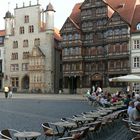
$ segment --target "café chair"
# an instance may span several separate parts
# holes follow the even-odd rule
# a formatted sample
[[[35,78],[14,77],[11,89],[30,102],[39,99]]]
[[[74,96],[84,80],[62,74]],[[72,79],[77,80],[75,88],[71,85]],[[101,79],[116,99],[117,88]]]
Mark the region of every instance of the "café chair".
[[[140,137],[134,137],[136,138],[132,138],[132,140],[140,140]]]
[[[68,119],[63,117],[62,119],[61,117],[61,121],[65,122],[69,122],[69,120]]]
[[[73,134],[71,136],[59,138],[58,140],[81,140],[85,139],[88,135],[89,129],[89,127],[80,127],[82,128],[78,128],[74,130],[73,130],[69,133]]]
[[[13,139],[12,134],[18,132],[20,132],[14,129],[4,129],[0,131],[0,134],[1,138],[8,139],[8,140],[12,140]]]
[[[49,124],[50,123],[45,122],[47,123],[43,123],[42,125],[43,131],[44,129],[44,134],[47,140],[48,137],[52,137],[52,139],[55,139],[57,137],[62,137],[63,136],[63,132],[59,132],[59,130],[58,129],[54,130],[54,128],[51,128]]]
[[[130,125],[128,124],[131,124],[131,121],[129,121],[129,118],[123,118],[122,121],[127,129],[130,129]]]

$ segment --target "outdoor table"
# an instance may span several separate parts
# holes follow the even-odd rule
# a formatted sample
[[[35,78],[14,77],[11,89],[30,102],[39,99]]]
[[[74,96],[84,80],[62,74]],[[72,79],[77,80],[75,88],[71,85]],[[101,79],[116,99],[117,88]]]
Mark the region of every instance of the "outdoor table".
[[[83,126],[83,127],[78,128],[71,131],[71,133],[78,132],[80,132],[90,127],[86,126]]]
[[[82,116],[84,117],[79,116],[81,117],[76,117],[72,118],[73,122],[74,120],[78,127],[81,123],[82,125],[86,122],[90,122],[95,120],[94,119],[93,117],[86,117]]]
[[[135,127],[137,128],[130,128],[130,129],[132,132],[137,134],[138,137],[140,135],[140,131],[139,127]]]
[[[63,134],[65,134],[65,132],[68,132],[72,129],[77,127],[76,123],[75,122],[71,122],[65,121],[64,122],[60,121],[61,122],[50,122],[49,124],[56,126],[57,131],[59,131],[58,128],[59,127],[63,128]]]
[[[101,121],[93,121],[95,122],[88,123],[83,126],[89,126],[87,127],[91,126],[94,126]]]
[[[82,115],[87,118],[92,118],[96,119],[96,118],[100,117],[100,115],[96,113],[91,113],[87,114]]]
[[[140,129],[140,122],[138,122],[134,121],[136,122],[131,122],[131,126],[134,127],[132,126],[137,127]]]
[[[32,132],[28,131],[30,132],[26,131],[22,131],[24,132],[20,132],[14,133],[14,136],[18,139],[16,140],[21,139],[29,140],[28,139],[28,138],[34,140],[36,140],[39,135],[40,137],[41,133],[39,132],[34,132],[30,131]]]

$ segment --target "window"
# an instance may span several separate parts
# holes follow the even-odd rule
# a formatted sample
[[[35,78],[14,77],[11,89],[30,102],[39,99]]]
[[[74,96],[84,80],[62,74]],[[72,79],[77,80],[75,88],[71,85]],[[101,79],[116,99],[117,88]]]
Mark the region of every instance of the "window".
[[[121,62],[120,61],[116,61],[116,68],[121,68]]]
[[[134,68],[139,68],[140,66],[140,58],[138,57],[134,57],[133,61],[134,65],[133,64]]]
[[[31,25],[29,27],[29,33],[33,33],[34,31],[34,27],[35,26]]]
[[[66,40],[67,39],[66,35],[61,36],[63,37],[63,40]]]
[[[113,34],[112,30],[110,30],[112,29],[108,30],[108,36],[112,36]]]
[[[114,31],[114,35],[119,35],[120,34],[120,30],[119,29],[115,29]]]
[[[75,33],[75,40],[76,40],[80,39],[80,35],[77,33]]]
[[[12,87],[18,87],[19,85],[19,78],[17,77],[12,77],[11,79]]]
[[[26,15],[24,17],[24,23],[29,23],[29,17],[30,16]]]
[[[13,48],[18,48],[18,41],[13,41]]]
[[[23,52],[23,59],[28,59],[29,57],[29,52]]]
[[[28,40],[23,40],[23,47],[28,47]]]
[[[110,68],[114,68],[114,62],[112,61],[110,61],[109,66]]]
[[[19,69],[19,65],[17,64],[11,64],[10,67],[10,71],[13,72],[14,71],[18,71]]]
[[[139,92],[140,92],[140,83],[133,83],[133,87],[132,85],[134,91]]]
[[[116,44],[115,45],[115,51],[116,53],[120,53],[121,51],[120,44],[118,43]]]
[[[36,47],[40,46],[40,38],[36,38],[34,41],[34,46]]]
[[[0,44],[4,44],[4,37],[0,37]]]
[[[24,27],[20,27],[19,32],[20,34],[24,34]]]
[[[68,48],[64,48],[64,53],[63,51],[64,54],[63,55],[65,56],[69,54],[69,52]]]
[[[22,66],[22,71],[27,71],[28,69],[28,63],[23,63]]]
[[[72,34],[69,34],[68,39],[71,40],[72,40]]]
[[[134,40],[133,43],[134,49],[139,49],[140,47],[140,40]]]
[[[18,53],[12,53],[11,58],[11,60],[18,60]]]
[[[121,30],[122,34],[123,35],[124,35],[128,33],[127,28],[124,28]]]

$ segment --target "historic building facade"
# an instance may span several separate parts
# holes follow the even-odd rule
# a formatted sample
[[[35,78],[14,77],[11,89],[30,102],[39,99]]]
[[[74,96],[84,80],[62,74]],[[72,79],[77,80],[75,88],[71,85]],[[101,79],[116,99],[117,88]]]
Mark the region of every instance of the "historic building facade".
[[[124,75],[131,73],[130,60],[130,44],[131,26],[133,19],[133,14],[135,13],[136,7],[139,3],[139,0],[120,0],[116,1],[112,0],[86,0],[82,3],[79,3],[75,5],[70,16],[66,20],[60,31],[63,39],[62,44],[63,52],[62,50],[63,62],[63,76],[64,82],[63,87],[65,92],[72,93],[84,93],[85,89],[90,88],[94,85],[95,87],[99,86],[103,88],[110,86],[113,87],[120,87],[125,86],[125,83],[109,83],[109,78]]]
[[[5,30],[0,30],[0,90],[3,90],[4,80],[4,71],[5,67],[4,58],[5,53],[4,48],[4,42],[5,34]]]
[[[37,0],[37,4],[32,5],[30,1],[28,6],[23,5],[22,7],[18,7],[18,4],[14,10],[14,16],[8,11],[4,17],[5,23],[5,71],[4,76],[5,80],[4,85],[11,85],[15,91],[23,91],[36,92],[51,93],[58,92],[61,87],[62,77],[62,71],[60,71],[61,67],[61,48],[59,44],[61,40],[58,31],[54,27],[54,15],[55,11],[50,3],[47,5],[46,10],[42,10],[38,0]]]
[[[130,54],[131,62],[130,60],[131,66],[131,73],[137,75],[139,75],[140,77],[140,14],[139,16],[140,6],[138,5],[137,4],[136,9],[133,16],[133,20],[131,26],[131,33],[130,48],[130,52],[131,56]],[[133,83],[133,90],[140,92],[140,83]]]

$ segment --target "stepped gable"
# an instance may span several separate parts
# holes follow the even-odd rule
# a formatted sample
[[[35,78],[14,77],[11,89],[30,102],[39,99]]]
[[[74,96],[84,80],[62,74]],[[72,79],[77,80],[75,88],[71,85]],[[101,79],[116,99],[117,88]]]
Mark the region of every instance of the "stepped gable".
[[[125,21],[131,25],[131,24],[133,17],[133,16],[137,2],[137,0],[105,0],[103,1],[107,4],[120,14],[120,15]]]

